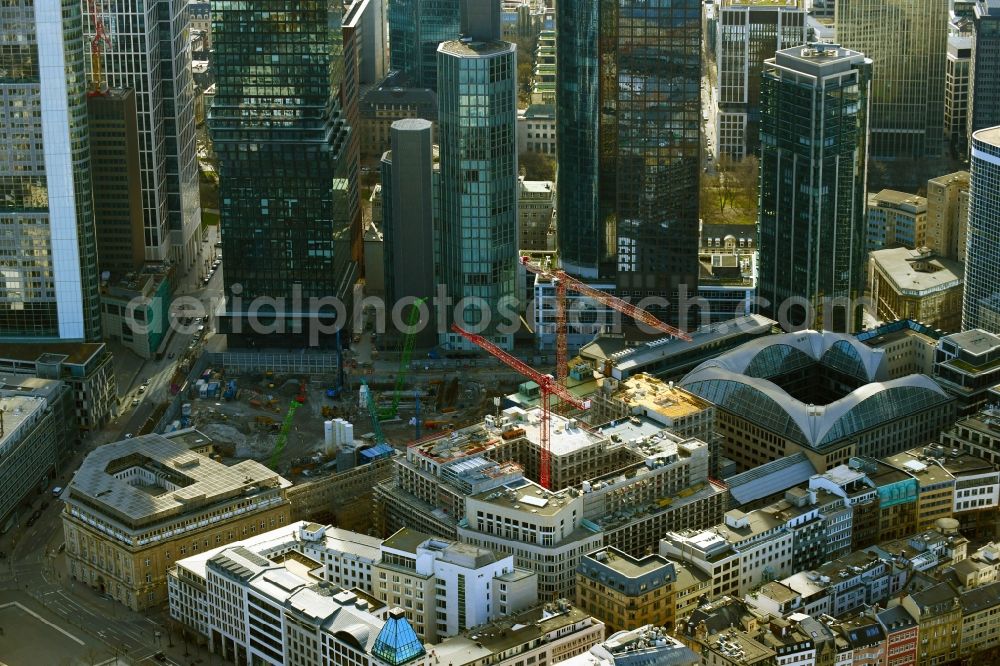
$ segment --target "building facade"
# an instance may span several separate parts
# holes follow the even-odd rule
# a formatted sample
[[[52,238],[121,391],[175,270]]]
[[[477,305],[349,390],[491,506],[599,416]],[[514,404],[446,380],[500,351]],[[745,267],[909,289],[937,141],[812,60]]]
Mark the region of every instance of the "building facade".
[[[312,299],[336,298],[348,305],[357,270],[352,243],[360,238],[357,143],[347,117],[349,104],[357,104],[356,57],[345,57],[345,41],[340,25],[343,9],[284,0],[272,0],[250,9],[236,0],[212,5],[217,85],[208,121],[219,162],[220,221],[226,265],[224,273],[227,303],[220,330],[264,345],[283,345],[317,327],[342,325],[334,308],[317,305]],[[260,67],[259,85],[246,87],[245,78],[248,67]],[[274,30],[275,21],[298,26],[294,33]],[[300,77],[286,78],[290,66],[302,72]],[[260,305],[258,298],[277,300]]]
[[[966,254],[966,240],[969,205],[968,206],[969,172],[961,171],[928,180],[927,187],[927,213],[926,244],[941,256],[964,263]]]
[[[100,95],[92,95],[87,97],[94,198],[94,210],[99,269],[116,274],[121,274],[138,270],[143,265],[145,254],[139,140],[137,128],[137,114],[134,90],[127,88],[118,90],[109,90]]]
[[[62,519],[70,575],[134,610],[159,606],[167,601],[167,571],[178,559],[287,524],[290,519],[285,490],[291,483],[259,464],[250,460],[228,467],[159,435],[145,435],[100,447],[88,455],[65,490]]]
[[[952,158],[958,158],[967,154],[968,144],[969,113],[972,95],[970,71],[973,40],[968,34],[948,34],[948,43],[945,73],[944,122],[944,138],[949,154]]]
[[[995,0],[976,0],[973,9],[973,32],[970,77],[970,112],[968,116],[968,136],[979,130],[1000,125],[1000,73],[1000,4]]]
[[[1000,207],[1000,199],[997,194],[1000,189],[1000,127],[979,130],[972,134],[972,145],[970,167],[969,210],[967,228],[965,286],[962,321],[963,330],[980,328],[993,333],[1000,333],[1000,257],[997,253],[1000,245],[993,240],[1000,234],[1000,217],[997,212]]]
[[[437,90],[438,74],[438,46],[443,42],[457,39],[460,35],[460,0],[390,0],[387,15],[389,35],[389,69],[402,73],[415,87]]]
[[[532,251],[555,251],[554,225],[555,219],[555,184],[551,181],[526,181],[522,176],[518,182],[518,204],[519,234],[518,249]]]
[[[510,302],[516,295],[518,173],[516,147],[516,102],[517,98],[516,45],[499,40],[499,19],[488,10],[481,24],[472,21],[464,31],[466,39],[441,43],[438,50],[441,183],[441,279],[454,303],[469,299],[495,307],[505,301]],[[488,336],[504,347],[513,345],[512,331],[498,332],[499,316],[487,320],[482,308],[470,306],[458,314],[455,322]],[[468,344],[462,337],[446,333],[443,337],[463,347]]]
[[[884,248],[906,247],[911,249],[923,247],[926,243],[927,198],[893,190],[883,190],[876,194],[869,195],[867,208],[868,234],[867,251],[872,251]]]
[[[405,299],[412,303],[416,298],[430,299],[436,292],[438,231],[436,221],[434,164],[437,154],[432,143],[432,122],[422,119],[402,119],[392,123],[391,138],[392,150],[384,155],[381,162],[382,196],[383,269],[386,302],[389,308],[394,308]],[[435,327],[428,326],[416,333],[420,346],[434,346],[437,340]]]
[[[925,248],[916,250],[899,247],[874,251],[870,255],[869,288],[877,319],[884,321],[903,319],[912,319],[932,328],[948,331],[959,331],[961,326],[962,282],[963,266],[957,262],[937,256]]]
[[[0,245],[4,258],[3,281],[0,290],[0,340],[7,342],[99,341],[100,337],[97,254],[87,116],[85,58],[82,42],[83,21],[81,3],[73,0],[33,0],[10,7],[0,28],[0,42],[11,46],[0,59],[0,99],[0,145],[7,156],[0,165],[0,196],[5,202],[0,210]]]
[[[3,345],[0,349],[0,373],[33,376],[45,379],[65,381],[72,389],[76,420],[81,431],[99,430],[118,414],[118,390],[112,355],[105,343],[61,343],[42,346],[30,345]]]
[[[557,13],[557,78],[556,105],[558,157],[557,207],[560,223],[558,234],[562,268],[577,278],[613,282],[619,295],[639,299],[649,296],[669,299],[663,317],[676,318],[677,294],[684,287],[688,296],[696,293],[697,275],[701,41],[700,3],[693,0],[653,6],[634,0],[610,3],[588,0],[562,4]]]
[[[868,113],[871,61],[857,51],[819,43],[780,51],[765,63],[761,97],[761,136],[758,307],[761,313],[779,320],[785,329],[803,326],[850,332],[860,329],[861,306],[856,302],[864,291],[865,227],[865,176],[867,164]]]
[[[108,40],[103,46],[102,77],[110,88],[133,88],[137,110],[145,253],[145,260],[162,262],[173,259],[183,273],[199,264],[201,217],[194,109],[195,88],[193,79],[190,37],[190,12],[183,0],[157,0],[153,2],[129,1],[113,4],[102,10],[102,19]],[[85,19],[83,44],[89,46],[96,32],[95,21],[82,2]],[[86,58],[87,76],[93,78],[92,61]]]
[[[715,123],[717,157],[725,156],[737,160],[757,154],[760,142],[759,134],[761,74],[765,60],[773,57],[776,51],[804,44],[807,36],[805,3],[801,0],[779,0],[761,3],[745,3],[738,0],[726,0],[717,7],[716,68],[716,83],[714,98],[717,108]]]
[[[837,0],[835,25],[837,38],[844,47],[864,54],[873,62],[871,77],[870,153],[873,160],[894,160],[917,159],[943,156],[945,74],[949,23],[948,4],[927,0],[912,2],[901,0]]]
[[[30,506],[36,492],[47,490],[50,483],[63,469],[79,439],[71,389],[65,382],[18,375],[0,375],[0,410],[3,414],[3,427],[0,431],[0,450],[4,454],[0,461],[0,482],[5,490],[0,501],[0,525],[5,531],[12,526],[22,526],[30,514]]]

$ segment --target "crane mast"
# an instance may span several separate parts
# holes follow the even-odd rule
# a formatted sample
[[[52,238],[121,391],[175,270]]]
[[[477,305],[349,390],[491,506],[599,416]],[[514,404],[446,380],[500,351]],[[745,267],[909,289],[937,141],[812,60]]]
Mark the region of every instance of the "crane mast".
[[[461,328],[458,324],[453,324],[451,330],[476,345],[496,358],[512,369],[537,383],[540,390],[541,409],[540,434],[540,465],[539,484],[546,489],[551,489],[550,434],[551,421],[550,406],[550,396],[555,396],[581,410],[589,409],[590,401],[580,399],[571,393],[550,375],[542,374],[481,336],[472,333]]]

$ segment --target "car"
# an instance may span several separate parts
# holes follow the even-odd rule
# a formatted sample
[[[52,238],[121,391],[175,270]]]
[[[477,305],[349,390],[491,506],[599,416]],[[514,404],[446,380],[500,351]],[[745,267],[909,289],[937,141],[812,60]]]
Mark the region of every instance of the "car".
[[[168,359],[172,359],[175,357],[175,353],[174,352],[170,352],[168,355]]]
[[[167,659],[163,652],[157,652],[157,653],[153,655],[153,659],[157,661],[162,663],[166,663]]]
[[[208,285],[211,279],[211,276],[207,276],[203,279],[203,283],[204,285]]]
[[[52,489],[52,496],[55,497],[59,497],[59,496],[63,490],[62,486],[57,486]]]
[[[147,387],[145,385],[141,385],[138,389],[138,391],[140,394],[145,392]]]
[[[129,439],[133,437],[133,434],[131,433],[126,433],[125,435],[125,439]]]
[[[134,407],[138,406],[140,404],[140,400],[138,397],[134,398],[133,398],[131,402],[131,406]]]
[[[28,527],[32,527],[37,521],[41,515],[41,510],[35,510],[29,518],[26,524]]]

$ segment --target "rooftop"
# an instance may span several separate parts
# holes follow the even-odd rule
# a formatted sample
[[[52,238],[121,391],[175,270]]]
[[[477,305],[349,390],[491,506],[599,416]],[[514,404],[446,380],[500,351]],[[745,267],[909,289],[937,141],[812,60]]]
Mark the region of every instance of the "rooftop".
[[[439,657],[434,663],[446,666],[474,663],[479,659],[504,652],[518,646],[539,640],[545,635],[557,633],[579,623],[596,624],[589,614],[564,602],[535,607],[511,616],[504,617],[488,624],[473,628],[460,635],[434,646],[428,653]]]
[[[262,491],[291,486],[288,481],[259,463],[249,460],[228,466],[189,450],[186,446],[155,433],[104,445],[96,449],[87,456],[68,485],[68,502],[79,499],[133,527],[198,511],[218,502],[252,496]]]
[[[991,145],[1000,148],[1000,126],[997,127],[987,128],[973,132],[973,141],[977,141]]]
[[[84,364],[105,348],[104,343],[47,343],[43,344],[3,344],[0,348],[0,359],[6,359],[29,362],[55,362],[59,361],[69,364]]]
[[[0,395],[0,422],[2,426],[0,430],[0,455],[5,455],[8,451],[8,447],[15,445],[21,441],[41,419],[47,406],[45,398],[19,395]]]
[[[667,383],[643,372],[628,378],[621,383],[613,396],[630,407],[643,410],[646,415],[659,415],[672,420],[699,413],[712,408],[712,404],[672,383]]]
[[[673,563],[667,558],[657,554],[650,554],[640,558],[634,557],[613,547],[609,546],[586,555],[586,558],[625,577],[634,579],[673,568]],[[669,578],[673,578],[672,571]]]
[[[516,46],[509,42],[503,41],[481,42],[466,40],[453,40],[443,42],[438,46],[438,52],[461,57],[480,57],[494,55],[504,53],[511,53],[516,52]]]
[[[922,211],[926,211],[927,199],[924,197],[904,192],[888,189],[884,189],[879,192],[870,196],[870,200],[877,205],[883,203],[895,206],[908,205]]]
[[[964,277],[964,268],[961,263],[942,257],[935,256],[925,251],[902,247],[872,251],[870,255],[873,262],[891,281],[898,292],[909,295],[923,295],[943,290],[956,288],[962,285]]]

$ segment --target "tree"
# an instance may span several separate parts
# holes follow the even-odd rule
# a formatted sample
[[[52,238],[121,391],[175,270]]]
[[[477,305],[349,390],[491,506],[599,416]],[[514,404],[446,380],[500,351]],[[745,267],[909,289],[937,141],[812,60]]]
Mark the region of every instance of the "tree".
[[[545,180],[554,181],[555,177],[555,161],[552,156],[543,153],[533,152],[527,152],[519,155],[519,170],[526,180]]]

